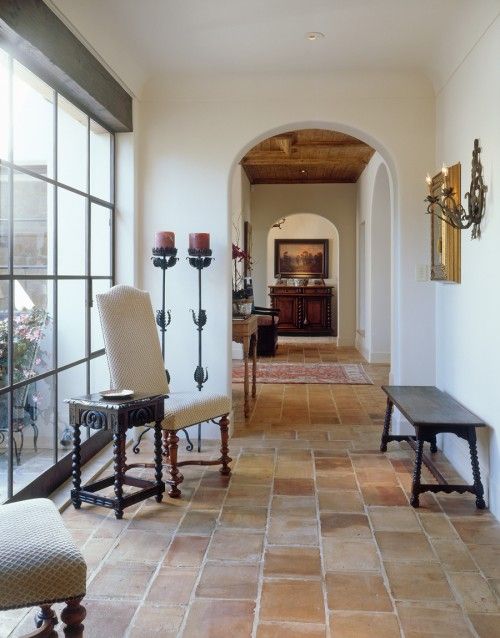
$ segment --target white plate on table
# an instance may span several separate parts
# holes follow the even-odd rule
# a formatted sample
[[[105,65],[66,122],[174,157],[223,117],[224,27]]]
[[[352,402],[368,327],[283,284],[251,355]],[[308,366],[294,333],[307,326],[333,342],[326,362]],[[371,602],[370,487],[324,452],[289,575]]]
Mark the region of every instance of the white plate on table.
[[[127,399],[132,398],[134,394],[134,390],[124,389],[121,390],[117,389],[111,389],[109,390],[103,391],[98,394],[104,399]]]

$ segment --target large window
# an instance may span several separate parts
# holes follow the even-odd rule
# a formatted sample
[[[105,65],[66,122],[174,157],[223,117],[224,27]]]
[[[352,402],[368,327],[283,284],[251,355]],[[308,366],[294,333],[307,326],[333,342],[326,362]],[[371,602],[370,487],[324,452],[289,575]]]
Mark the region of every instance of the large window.
[[[65,399],[105,388],[109,383],[98,319],[93,302],[96,293],[109,289],[113,280],[113,162],[114,142],[113,135],[0,49],[0,503],[32,485],[37,486],[33,493],[40,493],[40,482],[50,486],[47,476],[62,467],[67,474],[69,465],[63,461],[70,450],[70,435]]]

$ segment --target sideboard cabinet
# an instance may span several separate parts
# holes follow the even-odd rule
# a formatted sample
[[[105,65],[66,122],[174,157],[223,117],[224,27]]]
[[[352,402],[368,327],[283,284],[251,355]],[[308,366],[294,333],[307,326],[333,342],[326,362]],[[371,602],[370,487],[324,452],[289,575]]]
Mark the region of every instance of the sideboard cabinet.
[[[269,286],[269,293],[272,307],[280,310],[278,335],[322,335],[337,336],[336,297],[336,288],[329,286],[305,286],[301,287],[289,286]]]

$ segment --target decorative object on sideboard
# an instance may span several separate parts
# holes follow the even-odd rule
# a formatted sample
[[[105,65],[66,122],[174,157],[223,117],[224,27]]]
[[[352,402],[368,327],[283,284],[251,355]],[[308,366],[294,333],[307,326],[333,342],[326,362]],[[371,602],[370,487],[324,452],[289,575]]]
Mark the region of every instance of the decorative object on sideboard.
[[[328,278],[328,253],[329,239],[275,239],[275,276],[299,278]]]
[[[461,230],[440,219],[435,215],[431,215],[431,268],[430,277],[432,281],[455,283],[460,283],[461,279]],[[447,183],[456,194],[456,201],[460,205],[461,181],[461,167],[458,163],[448,167]],[[430,187],[430,194],[437,197],[441,193],[444,180],[443,172],[439,171],[432,179]]]
[[[444,164],[442,169],[443,177],[443,183],[441,195],[433,195],[431,191],[425,200],[428,204],[427,213],[436,216],[444,222],[462,230],[472,227],[471,238],[475,239],[481,236],[480,226],[485,210],[485,195],[488,187],[484,185],[482,174],[482,166],[479,156],[481,150],[478,139],[476,137],[472,154],[471,177],[470,190],[465,195],[468,201],[467,210],[455,199],[456,194],[453,189],[448,183],[448,169]],[[430,190],[432,186],[432,178],[428,174],[426,180]]]
[[[198,270],[198,311],[191,309],[193,321],[197,328],[198,334],[198,363],[194,373],[194,377],[198,390],[201,391],[204,384],[208,379],[208,370],[202,366],[202,333],[207,321],[206,310],[202,309],[202,299],[201,274],[203,269],[209,267],[213,261],[212,252],[210,248],[210,237],[208,233],[191,233],[189,239],[188,260],[191,266]]]

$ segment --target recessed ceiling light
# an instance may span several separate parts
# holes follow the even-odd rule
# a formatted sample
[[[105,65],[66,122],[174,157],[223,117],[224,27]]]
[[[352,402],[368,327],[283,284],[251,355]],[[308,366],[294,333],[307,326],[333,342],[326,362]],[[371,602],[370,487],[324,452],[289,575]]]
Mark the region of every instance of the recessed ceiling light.
[[[306,33],[306,38],[311,41],[314,41],[319,40],[325,38],[325,34],[321,32],[313,31]]]
[[[302,174],[306,174],[307,172],[307,170],[303,169],[301,171]]]

